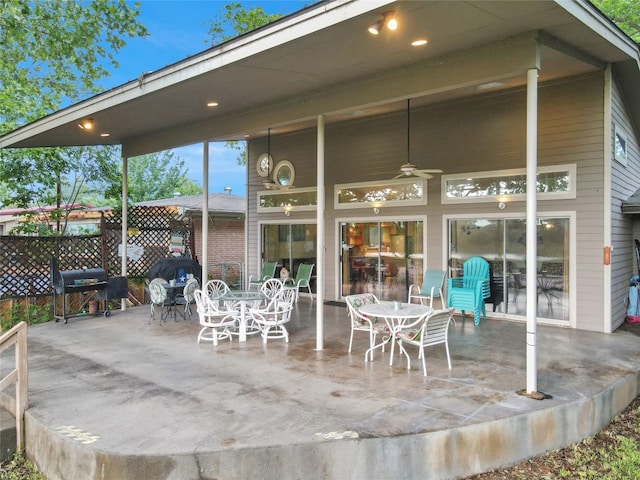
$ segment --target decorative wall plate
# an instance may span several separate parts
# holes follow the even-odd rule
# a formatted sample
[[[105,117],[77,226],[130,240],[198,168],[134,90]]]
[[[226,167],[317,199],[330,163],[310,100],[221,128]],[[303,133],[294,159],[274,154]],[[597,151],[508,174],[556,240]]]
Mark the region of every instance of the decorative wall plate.
[[[274,170],[273,178],[276,184],[277,184],[282,188],[288,188],[292,187],[295,179],[295,169],[291,162],[285,160],[281,160],[276,166]]]
[[[258,158],[256,164],[257,173],[262,177],[268,177],[271,173],[273,169],[273,160],[269,153],[262,153]]]

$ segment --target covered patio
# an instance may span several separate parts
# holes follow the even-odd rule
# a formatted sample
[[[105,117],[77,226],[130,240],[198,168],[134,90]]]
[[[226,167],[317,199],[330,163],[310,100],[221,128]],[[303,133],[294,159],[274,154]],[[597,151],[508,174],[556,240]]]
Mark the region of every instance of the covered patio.
[[[26,414],[26,440],[31,456],[49,480],[74,478],[163,479],[210,478],[303,478],[307,479],[458,478],[498,467],[583,438],[601,429],[636,396],[640,367],[637,330],[603,334],[540,326],[539,331],[539,388],[551,398],[540,401],[516,393],[524,388],[526,361],[524,348],[525,324],[488,320],[478,329],[471,318],[457,320],[450,332],[452,370],[448,370],[443,346],[426,349],[428,376],[424,377],[414,349],[410,371],[399,355],[390,368],[388,353],[377,353],[373,363],[363,362],[368,336],[355,334],[353,352],[348,354],[349,326],[344,305],[325,304],[325,349],[314,351],[316,302],[299,301],[290,324],[290,344],[279,340],[263,345],[259,337],[250,337],[246,343],[196,344],[198,320],[148,324],[148,305],[113,313],[109,318],[87,316],[64,324],[50,323],[29,328],[29,409]]]

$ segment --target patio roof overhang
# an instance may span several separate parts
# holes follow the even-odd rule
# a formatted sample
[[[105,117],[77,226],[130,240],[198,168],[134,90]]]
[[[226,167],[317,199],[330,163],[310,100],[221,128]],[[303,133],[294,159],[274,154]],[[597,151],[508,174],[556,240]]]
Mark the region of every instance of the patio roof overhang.
[[[497,90],[525,86],[527,69],[540,67],[539,82],[604,69],[610,63],[623,74],[620,81],[636,124],[640,125],[640,75],[638,47],[587,2],[492,1],[472,2],[361,0],[330,0],[313,5],[250,33],[237,38],[61,110],[0,137],[1,148],[117,144],[123,144],[123,155],[128,157],[204,141],[225,141],[265,135],[268,126],[280,133],[314,127],[318,115],[324,115],[326,124],[405,108],[405,98],[414,98],[413,106]],[[393,10],[401,21],[398,31],[373,37],[366,29],[388,10]],[[76,125],[89,117],[97,126],[91,134]],[[428,45],[416,48],[409,44],[420,35],[428,39]],[[207,108],[208,101],[218,101],[219,107]]]
[[[625,201],[621,205],[621,209],[623,214],[634,214],[632,215],[640,214],[640,188],[631,196]]]

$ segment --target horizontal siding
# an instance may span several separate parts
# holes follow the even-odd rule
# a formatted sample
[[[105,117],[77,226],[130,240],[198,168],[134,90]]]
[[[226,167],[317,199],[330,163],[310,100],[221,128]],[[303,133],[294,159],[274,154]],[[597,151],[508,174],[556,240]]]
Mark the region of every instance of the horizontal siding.
[[[640,223],[637,215],[630,216],[621,214],[621,203],[632,195],[640,186],[640,156],[638,148],[639,143],[626,110],[624,98],[614,78],[612,82],[611,91],[612,100],[611,111],[612,120],[611,129],[611,142],[613,150],[615,127],[621,128],[627,136],[627,165],[625,166],[613,159],[614,155],[612,150],[611,175],[611,200],[612,236],[611,296],[612,330],[623,324],[626,315],[629,279],[638,272],[633,239],[638,237],[638,229],[634,229],[634,224]]]
[[[603,331],[603,317],[592,312],[603,312],[602,297],[604,271],[602,263],[604,197],[603,142],[603,74],[593,74],[550,84],[541,84],[539,90],[539,124],[538,165],[573,163],[577,165],[577,200],[539,201],[538,209],[546,213],[576,211],[577,257],[576,272],[580,282],[574,286],[578,298],[576,315],[578,328]],[[442,168],[447,174],[524,167],[526,163],[526,91],[519,89],[507,93],[493,94],[411,109],[411,160],[420,168]],[[335,266],[339,254],[335,229],[336,218],[375,218],[371,211],[360,209],[335,211],[333,207],[333,184],[391,179],[406,160],[406,111],[372,118],[356,119],[326,126],[325,160],[326,202],[326,297],[330,300],[337,290]],[[495,204],[487,203],[442,206],[440,202],[440,183],[438,177],[428,181],[428,206],[416,208],[383,208],[382,214],[389,216],[426,215],[427,268],[441,268],[446,262],[442,248],[445,234],[442,230],[442,215],[496,214]],[[296,187],[315,185],[316,136],[313,130],[285,136],[272,136],[271,151],[275,161],[285,157],[296,166]],[[255,224],[255,190],[261,183],[255,171],[255,158],[266,149],[266,140],[258,139],[251,142],[249,171],[250,221]],[[257,227],[250,231],[249,262],[257,258]],[[514,202],[508,206],[509,213],[526,211],[524,202]],[[315,218],[315,213],[294,212],[295,218]],[[261,215],[262,219],[280,218],[274,215]]]

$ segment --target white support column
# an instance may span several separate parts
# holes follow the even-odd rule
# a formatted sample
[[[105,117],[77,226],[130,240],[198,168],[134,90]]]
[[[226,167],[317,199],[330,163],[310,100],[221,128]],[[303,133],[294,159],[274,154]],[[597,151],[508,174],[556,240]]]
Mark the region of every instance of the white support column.
[[[526,152],[526,275],[527,288],[526,293],[527,330],[526,343],[527,373],[527,383],[526,388],[528,395],[537,391],[537,257],[537,123],[538,119],[537,106],[537,77],[538,71],[535,67],[527,71]]]
[[[127,272],[128,268],[127,263],[128,259],[127,254],[128,232],[128,158],[123,156],[122,159],[122,213],[121,236],[122,253],[121,266],[121,276],[127,277]],[[127,299],[122,297],[121,302],[121,310],[126,310],[126,305]]]
[[[200,261],[202,268],[202,288],[206,284],[208,277],[208,240],[209,236],[208,209],[208,196],[209,158],[209,142],[205,141],[203,144],[203,192],[202,215],[202,257]]]
[[[324,284],[325,264],[325,220],[324,216],[325,206],[324,174],[325,162],[325,129],[324,116],[320,114],[317,118],[317,244],[316,249],[317,253],[316,268],[316,350],[323,350],[323,344]]]

